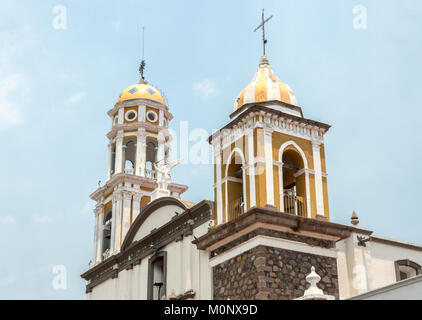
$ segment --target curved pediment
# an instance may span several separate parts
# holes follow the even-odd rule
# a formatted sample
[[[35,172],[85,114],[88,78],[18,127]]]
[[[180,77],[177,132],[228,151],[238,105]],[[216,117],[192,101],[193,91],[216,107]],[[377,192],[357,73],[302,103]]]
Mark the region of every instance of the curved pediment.
[[[151,233],[152,230],[157,229],[168,222],[174,217],[176,212],[181,213],[187,209],[184,203],[177,199],[172,197],[165,197],[154,200],[143,208],[131,226],[123,242],[121,249],[123,252],[130,244],[143,238],[147,235]]]

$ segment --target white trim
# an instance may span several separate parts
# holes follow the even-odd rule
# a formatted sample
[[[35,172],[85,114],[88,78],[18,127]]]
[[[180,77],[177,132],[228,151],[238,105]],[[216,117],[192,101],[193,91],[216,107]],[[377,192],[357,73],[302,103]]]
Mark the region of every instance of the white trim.
[[[221,153],[219,152],[216,156],[216,164],[217,176],[216,174],[217,179],[216,183],[217,193],[217,225],[223,222],[223,203],[222,199],[221,174],[221,168],[222,170],[221,163]]]
[[[311,207],[310,190],[309,173],[309,172],[305,170],[305,175],[306,193],[307,210],[307,214],[308,218],[312,218]]]
[[[283,239],[266,236],[259,235],[221,254],[216,257],[210,259],[210,267],[214,267],[241,254],[254,248],[258,246],[267,246],[286,250],[299,252],[328,257],[337,258],[337,249],[329,249],[314,247],[304,243]]]
[[[134,110],[128,110],[125,114],[125,120],[131,122],[135,121],[138,115],[136,111]],[[132,115],[130,114],[134,114],[133,118],[131,119],[129,119],[129,115]]]
[[[164,123],[164,115],[163,110],[160,109],[159,112],[159,123],[158,125],[162,127]]]
[[[273,164],[273,159],[272,140],[272,136],[273,130],[269,128],[264,128],[264,150],[266,166],[266,188],[267,204],[274,205],[274,185]]]
[[[282,145],[281,146],[279,150],[279,161],[282,162],[282,156],[286,148],[291,145],[295,147],[302,157],[302,159],[304,163],[304,168],[307,169],[308,169],[308,165],[305,153],[304,152],[297,143],[291,140],[286,142]]]
[[[125,122],[123,120],[124,118],[124,109],[122,106],[118,111],[118,124],[121,125]]]
[[[248,164],[249,170],[249,176],[250,198],[250,207],[252,207],[256,205],[256,198],[255,181],[255,177],[254,156],[254,132],[252,128],[247,134],[248,143],[248,147],[249,165]]]
[[[279,189],[280,207],[280,212],[284,212],[284,193],[283,176],[283,169],[281,164],[278,168],[279,178]]]
[[[146,112],[146,120],[152,123],[153,123],[157,122],[158,118],[158,116],[156,112],[152,110],[148,110],[150,111]],[[149,119],[148,115],[149,116],[150,115],[153,115],[153,119],[155,120]]]
[[[282,156],[286,148],[291,145],[298,151],[302,158],[302,160],[304,164],[304,168],[298,172],[297,172],[296,176],[302,174],[302,170],[306,173],[305,180],[305,184],[306,184],[305,188],[307,205],[307,216],[309,217],[313,216],[311,214],[310,189],[309,182],[309,174],[311,170],[308,167],[306,156],[304,152],[297,143],[291,140],[286,142],[280,147],[279,152],[279,161],[282,162]],[[282,194],[284,190],[280,190],[280,194]]]
[[[322,173],[321,162],[320,147],[320,143],[316,142],[312,142],[313,158],[314,162],[315,178],[315,184],[316,200],[317,214],[320,215],[324,215],[324,207],[323,194]]]
[[[145,114],[146,106],[144,105],[139,105],[138,108],[138,121],[143,122],[145,122]]]

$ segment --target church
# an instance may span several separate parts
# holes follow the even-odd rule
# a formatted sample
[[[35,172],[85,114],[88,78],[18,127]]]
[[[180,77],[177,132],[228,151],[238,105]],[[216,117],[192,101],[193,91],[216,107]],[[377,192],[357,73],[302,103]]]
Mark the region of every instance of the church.
[[[93,259],[89,268],[81,277],[86,280],[87,299],[198,299],[219,300],[252,299],[275,300],[312,299],[363,299],[422,298],[422,246],[382,237],[359,225],[359,218],[353,212],[350,225],[335,223],[335,214],[329,211],[328,186],[324,139],[330,125],[306,118],[292,89],[278,78],[265,54],[265,38],[264,34],[264,53],[251,80],[235,98],[233,108],[227,107],[228,122],[208,139],[213,152],[214,184],[203,188],[214,188],[214,199],[193,203],[182,197],[188,186],[172,181],[171,170],[178,162],[171,162],[169,144],[172,138],[168,129],[173,116],[161,92],[144,80],[142,63],[140,81],[124,90],[108,113],[110,119],[107,181],[89,196],[96,204],[94,211],[95,226]]]

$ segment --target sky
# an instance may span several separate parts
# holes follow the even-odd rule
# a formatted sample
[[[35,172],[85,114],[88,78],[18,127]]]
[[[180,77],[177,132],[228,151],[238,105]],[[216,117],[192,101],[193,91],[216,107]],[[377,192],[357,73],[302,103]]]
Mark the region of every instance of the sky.
[[[252,31],[260,22],[261,9],[274,16],[267,25],[267,55],[277,76],[294,90],[305,117],[332,125],[325,138],[331,222],[348,224],[353,210],[357,212],[361,225],[378,235],[421,244],[422,206],[420,200],[422,173],[419,167],[422,160],[421,107],[422,41],[422,1],[363,0],[191,1],[143,1],[127,0],[55,1],[1,0],[0,7],[0,169],[0,245],[2,257],[0,267],[0,299],[85,299],[85,282],[79,277],[87,268],[93,253],[94,205],[88,196],[96,189],[98,181],[106,179],[108,155],[106,134],[110,126],[110,120],[106,113],[114,104],[121,91],[139,80],[137,69],[141,58],[142,26],[145,26],[146,79],[164,93],[174,118],[169,126],[177,133],[181,123],[188,124],[189,130],[202,129],[210,133],[226,124],[238,94],[249,82],[257,69],[262,50],[261,35]],[[212,198],[213,170],[212,165],[187,163],[177,166],[173,173],[174,181],[190,186],[183,198],[196,202]],[[356,29],[356,5],[366,9],[366,27]],[[57,286],[57,270],[66,271],[66,281]],[[56,20],[65,8],[66,20]]]

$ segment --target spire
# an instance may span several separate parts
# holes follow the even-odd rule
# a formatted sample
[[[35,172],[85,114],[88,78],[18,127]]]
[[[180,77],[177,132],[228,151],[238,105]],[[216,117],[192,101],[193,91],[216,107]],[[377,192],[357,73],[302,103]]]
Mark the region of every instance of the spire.
[[[262,33],[263,51],[263,57],[267,56],[266,55],[266,47],[267,40],[265,37],[265,23],[267,23],[273,16],[272,14],[269,18],[265,19],[264,13],[264,9],[262,9],[262,21],[260,25],[255,28],[254,32],[255,32],[260,29],[262,29]]]
[[[141,76],[141,78],[139,82],[140,84],[144,84],[148,82],[145,81],[144,72],[146,65],[144,57],[144,31],[145,27],[142,27],[142,59],[139,68],[139,72]]]

